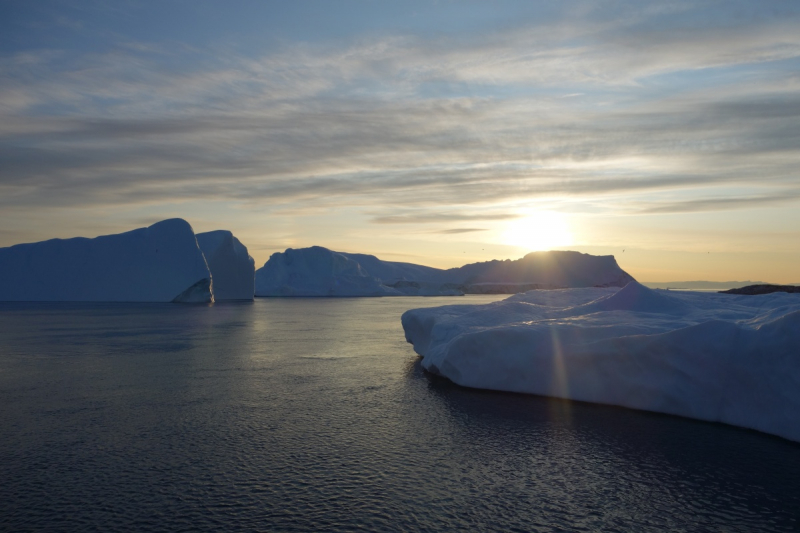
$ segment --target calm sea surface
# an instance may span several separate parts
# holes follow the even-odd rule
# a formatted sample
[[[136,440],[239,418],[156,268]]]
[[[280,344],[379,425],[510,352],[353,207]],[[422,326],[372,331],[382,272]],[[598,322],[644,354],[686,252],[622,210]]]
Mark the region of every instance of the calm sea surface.
[[[424,374],[400,327],[400,313],[411,307],[492,301],[498,297],[472,296],[459,298],[259,299],[253,303],[220,305],[0,304],[0,531],[444,531],[800,531],[800,445],[751,431],[630,410],[527,396],[462,389]]]

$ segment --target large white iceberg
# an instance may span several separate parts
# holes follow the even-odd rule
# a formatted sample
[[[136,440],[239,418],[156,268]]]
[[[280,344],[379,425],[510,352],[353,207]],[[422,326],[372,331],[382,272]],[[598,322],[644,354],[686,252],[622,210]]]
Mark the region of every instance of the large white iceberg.
[[[255,277],[255,296],[388,296],[399,295],[399,292],[382,284],[381,281],[365,272],[357,261],[322,247],[316,246],[302,249],[287,249],[284,253],[274,253],[261,269],[257,269]]]
[[[800,441],[800,295],[781,293],[753,296],[651,290],[633,281],[623,288],[589,288],[526,292],[489,305],[444,307],[410,310],[401,317],[407,340],[422,357],[422,367],[464,386],[536,394],[615,405],[732,424]]]
[[[150,226],[119,234],[91,238],[55,239],[36,243],[22,244],[0,249],[0,301],[84,301],[125,302],[213,302],[210,273],[191,226],[183,219],[169,219]]]
[[[254,260],[250,257],[247,249],[229,230],[219,230],[196,234],[197,242],[204,255],[213,280],[214,301],[235,300],[252,300],[254,296]]]

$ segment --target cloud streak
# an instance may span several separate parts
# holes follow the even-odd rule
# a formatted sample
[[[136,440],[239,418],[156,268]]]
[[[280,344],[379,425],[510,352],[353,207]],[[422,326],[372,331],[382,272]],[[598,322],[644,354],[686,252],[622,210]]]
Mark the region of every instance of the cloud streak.
[[[447,235],[451,235],[487,231],[487,228],[451,228],[453,229],[448,229],[436,231],[436,233]]]
[[[733,210],[743,208],[750,208],[786,204],[796,202],[800,197],[800,190],[788,190],[779,194],[769,195],[757,195],[721,198],[708,198],[649,206],[638,212],[648,214],[673,213],[683,213],[707,211]]]
[[[31,207],[117,205],[225,199],[255,208],[310,201],[367,209],[385,204],[390,213],[371,218],[376,224],[389,224],[498,219],[486,218],[441,218],[403,214],[408,207],[430,207],[442,202],[458,206],[488,206],[563,197],[602,199],[612,205],[639,201],[641,213],[736,209],[765,204],[781,196],[787,184],[797,183],[800,152],[800,76],[800,25],[794,13],[750,23],[714,15],[714,3],[691,8],[678,4],[626,9],[604,16],[586,3],[583,16],[565,16],[544,26],[534,22],[503,29],[489,28],[473,38],[405,35],[319,44],[293,42],[273,51],[247,56],[216,50],[211,54],[192,48],[126,42],[115,48],[77,56],[68,50],[37,50],[0,58],[0,205]],[[726,190],[757,178],[765,194],[739,198]],[[716,187],[721,198],[699,201],[690,193],[700,187]],[[665,192],[687,195],[663,205],[643,197]]]

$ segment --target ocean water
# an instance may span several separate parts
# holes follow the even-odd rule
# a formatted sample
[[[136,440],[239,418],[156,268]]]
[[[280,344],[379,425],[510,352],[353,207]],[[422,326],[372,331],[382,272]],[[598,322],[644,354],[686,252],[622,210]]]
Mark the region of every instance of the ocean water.
[[[464,389],[423,373],[400,325],[400,314],[411,307],[492,301],[500,297],[479,295],[460,298],[258,299],[254,303],[204,305],[140,304],[0,304],[0,531],[355,531],[800,531],[800,444],[746,430],[632,410],[530,396]]]

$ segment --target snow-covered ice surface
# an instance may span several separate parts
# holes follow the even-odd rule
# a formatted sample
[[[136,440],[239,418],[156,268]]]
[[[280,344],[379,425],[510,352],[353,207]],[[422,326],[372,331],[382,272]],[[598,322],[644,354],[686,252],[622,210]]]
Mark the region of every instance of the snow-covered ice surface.
[[[36,243],[22,244],[0,249],[0,301],[85,301],[108,302],[212,302],[211,276],[191,226],[183,219],[169,219],[150,226],[119,234],[89,238],[55,239]]]
[[[206,259],[208,267],[212,276],[214,297],[215,301],[234,300],[252,300],[254,295],[254,260],[250,257],[247,248],[228,230],[218,230],[197,234],[197,242]]]
[[[255,276],[255,296],[394,296],[403,294],[382,284],[380,280],[366,273],[357,261],[322,247],[315,246],[310,248],[296,249],[287,249],[284,253],[274,253],[263,267],[257,270]]]
[[[462,386],[536,394],[615,405],[732,424],[800,441],[800,295],[780,293],[756,296],[652,290],[632,281],[623,288],[586,288],[526,292],[489,305],[441,307],[409,310],[401,316],[406,338],[423,357],[422,366]]]

